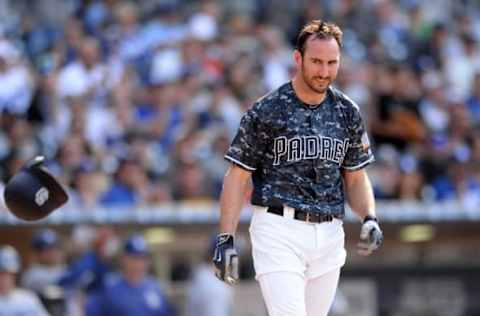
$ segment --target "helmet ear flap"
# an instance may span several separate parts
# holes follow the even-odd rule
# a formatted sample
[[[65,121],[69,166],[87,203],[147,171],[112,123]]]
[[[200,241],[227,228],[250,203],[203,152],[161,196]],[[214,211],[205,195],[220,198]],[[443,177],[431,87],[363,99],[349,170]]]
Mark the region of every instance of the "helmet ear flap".
[[[4,197],[7,208],[17,217],[24,220],[31,221],[38,220],[44,218],[68,201],[68,196],[65,190],[62,186],[42,165],[44,160],[43,157],[36,157],[29,161],[10,179],[5,188],[4,193]]]

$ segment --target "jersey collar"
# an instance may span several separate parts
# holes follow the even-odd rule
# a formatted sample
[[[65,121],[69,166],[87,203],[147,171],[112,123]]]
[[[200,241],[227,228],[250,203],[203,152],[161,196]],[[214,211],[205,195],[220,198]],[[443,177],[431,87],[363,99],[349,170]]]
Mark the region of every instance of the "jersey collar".
[[[321,103],[315,105],[309,104],[306,103],[299,98],[296,93],[293,87],[292,81],[290,79],[289,84],[289,88],[291,91],[291,93],[296,101],[300,104],[306,108],[310,110],[315,110],[319,108],[322,104],[327,104],[332,102],[330,101],[335,101],[335,97],[331,86],[328,87],[326,95],[324,99]]]

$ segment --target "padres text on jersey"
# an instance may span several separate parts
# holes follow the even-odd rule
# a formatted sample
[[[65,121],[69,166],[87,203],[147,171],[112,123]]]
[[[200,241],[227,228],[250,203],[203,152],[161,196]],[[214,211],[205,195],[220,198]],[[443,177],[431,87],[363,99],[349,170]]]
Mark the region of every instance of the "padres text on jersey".
[[[318,158],[332,161],[340,164],[348,147],[349,139],[347,138],[343,140],[339,139],[335,139],[328,136],[312,135],[307,136],[288,138],[285,136],[281,136],[274,139],[274,165],[280,165],[280,159],[285,159],[288,161],[298,161],[304,159],[318,159]]]

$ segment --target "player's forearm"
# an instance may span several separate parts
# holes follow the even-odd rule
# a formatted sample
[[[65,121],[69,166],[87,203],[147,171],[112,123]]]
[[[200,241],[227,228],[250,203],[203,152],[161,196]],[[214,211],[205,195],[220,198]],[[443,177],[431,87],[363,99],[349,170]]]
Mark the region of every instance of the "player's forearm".
[[[360,171],[357,175],[345,178],[345,188],[348,202],[352,210],[362,219],[363,219],[368,215],[375,217],[376,216],[375,209],[375,203],[373,191],[369,178],[365,171]]]
[[[227,172],[224,178],[223,187],[220,199],[220,233],[225,233],[234,234],[236,230],[243,205],[246,192],[249,189],[250,173],[236,166],[232,166]]]

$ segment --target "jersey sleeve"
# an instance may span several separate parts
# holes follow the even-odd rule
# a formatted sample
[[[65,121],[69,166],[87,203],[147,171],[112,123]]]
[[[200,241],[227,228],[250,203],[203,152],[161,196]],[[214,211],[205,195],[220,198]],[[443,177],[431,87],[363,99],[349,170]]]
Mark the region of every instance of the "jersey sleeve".
[[[355,171],[363,168],[374,161],[374,156],[371,149],[368,135],[366,131],[365,126],[358,108],[356,105],[353,109],[352,117],[350,125],[350,138],[348,148],[342,164],[342,168],[348,171]]]
[[[263,158],[265,145],[265,138],[266,134],[262,126],[258,113],[252,108],[243,115],[238,131],[224,157],[227,160],[249,171],[255,171]]]

